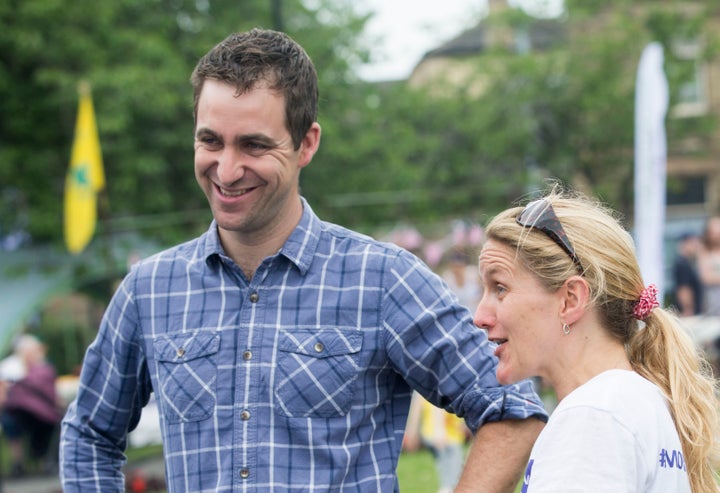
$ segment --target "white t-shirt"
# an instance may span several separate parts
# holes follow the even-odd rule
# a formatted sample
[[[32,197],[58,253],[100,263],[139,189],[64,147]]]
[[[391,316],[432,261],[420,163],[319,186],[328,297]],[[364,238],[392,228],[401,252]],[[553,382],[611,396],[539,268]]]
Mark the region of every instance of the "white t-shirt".
[[[658,388],[635,372],[622,370],[611,370],[600,374],[573,391],[560,402],[533,447],[521,492],[526,493],[605,492],[610,493],[627,493],[691,492],[679,437],[670,414],[666,400]]]

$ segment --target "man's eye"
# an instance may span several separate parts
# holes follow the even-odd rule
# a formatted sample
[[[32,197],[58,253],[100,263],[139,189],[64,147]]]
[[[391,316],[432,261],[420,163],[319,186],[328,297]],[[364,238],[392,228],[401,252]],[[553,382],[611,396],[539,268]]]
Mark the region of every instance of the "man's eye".
[[[219,144],[219,140],[217,138],[210,136],[206,136],[198,139],[201,143],[208,145],[217,145]]]
[[[248,142],[246,145],[247,148],[252,151],[259,151],[264,150],[268,148],[268,146],[262,143],[258,142]]]

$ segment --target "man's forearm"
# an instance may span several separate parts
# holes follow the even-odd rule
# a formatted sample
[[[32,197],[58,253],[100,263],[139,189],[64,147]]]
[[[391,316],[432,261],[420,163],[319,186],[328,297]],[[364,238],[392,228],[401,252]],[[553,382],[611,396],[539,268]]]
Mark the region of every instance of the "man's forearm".
[[[479,429],[474,438],[462,475],[454,493],[510,493],[514,492],[526,466],[531,449],[538,435],[544,426],[543,421],[533,418],[522,420],[509,420],[485,424]]]
[[[126,460],[123,451],[109,443],[103,443],[102,438],[96,434],[97,440],[90,436],[94,433],[83,425],[76,425],[80,420],[73,420],[75,409],[72,405],[62,424],[59,451],[59,473],[64,493],[88,493],[92,492],[105,493],[121,493],[125,491],[125,481],[121,470]]]

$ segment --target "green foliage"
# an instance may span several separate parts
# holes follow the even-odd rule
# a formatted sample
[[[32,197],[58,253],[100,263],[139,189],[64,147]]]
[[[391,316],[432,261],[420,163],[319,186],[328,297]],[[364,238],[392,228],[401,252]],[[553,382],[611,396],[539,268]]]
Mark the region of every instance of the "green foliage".
[[[633,120],[635,72],[642,48],[652,39],[663,42],[673,101],[694,68],[674,55],[672,47],[677,38],[703,40],[704,57],[717,57],[719,37],[707,28],[708,7],[681,10],[677,1],[567,0],[567,16],[544,24],[561,41],[545,49],[521,53],[501,44],[462,60],[489,84],[480,97],[465,87],[445,86],[416,90],[403,83],[370,84],[359,81],[352,67],[368,59],[369,51],[358,36],[367,18],[357,14],[352,0],[204,0],[117,0],[112,2],[43,0],[8,0],[0,4],[0,180],[2,205],[18,209],[15,222],[29,229],[35,243],[61,242],[62,197],[77,107],[76,83],[87,79],[92,85],[107,180],[100,234],[135,229],[168,245],[206,229],[209,218],[205,199],[194,181],[190,73],[199,56],[231,32],[256,26],[281,27],[302,44],[316,63],[320,80],[320,123],[323,129],[321,149],[300,179],[303,192],[320,216],[364,231],[401,220],[424,223],[449,217],[486,216],[508,205],[548,176],[586,187],[626,213],[632,204]],[[690,135],[705,140],[716,124],[712,117],[667,121],[670,143]],[[539,22],[518,10],[483,21],[489,29],[530,32]],[[2,215],[0,227],[10,229],[14,218]]]
[[[481,53],[462,59],[467,66],[474,67],[478,80],[489,80],[489,85],[479,98],[468,89],[445,83],[424,92],[401,85],[345,88],[344,105],[324,121],[323,146],[313,165],[304,172],[303,188],[324,217],[356,227],[403,220],[423,222],[458,216],[483,217],[493,213],[539,185],[545,177],[553,177],[596,194],[629,216],[633,202],[633,167],[635,78],[642,49],[652,40],[664,44],[672,104],[678,100],[679,87],[693,76],[695,68],[677,57],[673,48],[678,39],[702,39],[708,59],[718,52],[718,36],[708,28],[708,13],[700,2],[688,10],[679,2],[636,2],[625,0],[590,2],[568,2],[568,15],[562,19],[541,22],[515,10],[484,21],[489,29],[530,32],[536,24],[552,32],[556,40],[543,49],[522,53],[507,45],[489,46]],[[716,123],[712,116],[666,120],[670,146],[685,137],[708,139]]]
[[[362,24],[352,16],[347,3],[333,2],[338,13],[330,18],[334,24],[325,25],[298,0],[274,2],[283,9],[272,11],[273,3],[263,0],[197,2],[189,0],[119,0],[114,2],[42,0],[11,0],[0,4],[0,50],[3,54],[0,69],[0,181],[3,189],[12,190],[29,209],[27,226],[35,242],[61,242],[63,183],[69,160],[77,107],[77,83],[84,79],[91,83],[107,181],[107,210],[100,210],[104,220],[99,229],[101,233],[114,228],[110,218],[141,216],[131,227],[156,236],[157,232],[143,218],[188,211],[188,220],[173,223],[160,234],[162,240],[170,241],[197,231],[197,209],[207,209],[205,198],[195,183],[193,168],[191,92],[189,77],[198,57],[231,32],[258,26],[270,27],[282,17],[287,30],[306,47],[316,61],[324,88],[347,84],[348,60],[364,55],[351,44]],[[201,216],[206,228],[208,215]]]

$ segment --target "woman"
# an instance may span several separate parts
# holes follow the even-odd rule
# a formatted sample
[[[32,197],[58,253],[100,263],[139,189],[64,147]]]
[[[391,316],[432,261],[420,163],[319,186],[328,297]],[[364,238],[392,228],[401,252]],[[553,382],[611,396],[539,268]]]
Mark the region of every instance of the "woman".
[[[55,369],[46,359],[47,347],[33,335],[23,334],[17,341],[14,352],[22,365],[23,376],[9,386],[0,417],[0,422],[8,442],[11,464],[11,475],[15,477],[23,476],[26,472],[27,458],[31,459],[46,472],[51,472],[55,464],[56,451],[49,457],[50,448],[61,417],[55,385],[56,375]],[[25,453],[26,441],[29,451]]]
[[[698,269],[701,280],[703,284],[705,295],[705,314],[712,316],[720,316],[720,215],[709,217],[705,224],[703,236],[703,248],[700,250],[698,258]]]
[[[498,379],[502,385],[536,375],[554,387],[559,403],[532,450],[522,491],[527,493],[583,491],[604,492],[718,492],[716,479],[718,422],[715,386],[707,362],[701,357],[675,315],[657,306],[655,289],[643,284],[631,237],[607,209],[594,200],[554,189],[548,195],[525,206],[504,211],[490,222],[479,261],[484,293],[475,315],[475,324],[488,331],[489,338],[497,344]]]

